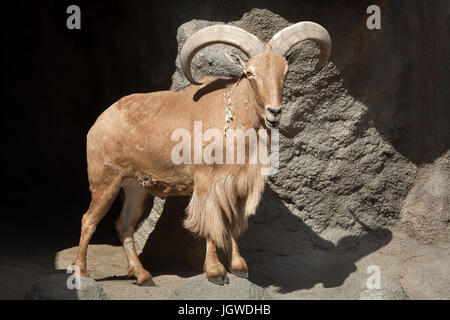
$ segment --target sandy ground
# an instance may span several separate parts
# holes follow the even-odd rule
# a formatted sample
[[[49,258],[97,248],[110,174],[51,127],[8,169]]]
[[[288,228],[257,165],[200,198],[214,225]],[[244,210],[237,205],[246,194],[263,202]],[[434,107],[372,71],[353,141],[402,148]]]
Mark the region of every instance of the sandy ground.
[[[311,274],[307,260],[302,262],[305,267],[301,270],[291,267],[305,256],[274,257],[250,266],[250,281],[256,283],[264,288],[265,296],[270,299],[359,299],[363,291],[367,289],[366,283],[371,274],[366,271],[368,267],[374,265],[379,267],[382,284],[398,281],[410,299],[450,299],[450,245],[423,245],[400,232],[393,232],[393,237],[387,245],[359,259],[350,267],[344,263],[336,253],[329,253],[319,248],[308,258],[316,257],[324,268],[321,272]],[[134,284],[134,280],[126,277],[127,263],[122,247],[113,245],[94,244],[89,247],[88,260],[88,268],[92,277],[101,285],[111,299],[167,299],[187,278],[180,276],[181,272],[153,272],[156,287],[140,287]],[[55,246],[41,246],[30,239],[21,250],[3,251],[0,263],[0,299],[23,299],[31,287],[38,279],[57,270],[65,270],[75,257],[76,247],[54,251]],[[183,270],[183,264],[178,267]],[[345,266],[346,272],[341,271]],[[280,269],[284,272],[275,272]],[[291,288],[291,284],[297,284]]]

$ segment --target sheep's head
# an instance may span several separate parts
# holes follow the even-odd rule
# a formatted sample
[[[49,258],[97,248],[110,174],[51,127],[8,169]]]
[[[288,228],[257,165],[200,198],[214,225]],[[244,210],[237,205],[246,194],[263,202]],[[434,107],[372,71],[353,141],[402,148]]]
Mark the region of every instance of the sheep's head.
[[[298,43],[305,40],[311,40],[317,43],[321,51],[316,70],[320,69],[328,59],[331,51],[331,40],[327,31],[318,24],[311,22],[300,22],[282,30],[273,36],[269,43],[264,43],[255,36],[240,28],[226,25],[216,25],[205,28],[192,35],[186,42],[181,52],[181,63],[184,74],[191,83],[200,84],[193,79],[191,72],[191,62],[197,52],[209,45],[221,43],[233,46],[239,49],[247,56],[248,60],[239,55],[230,52],[226,54],[229,59],[242,67],[243,74],[248,80],[256,102],[259,107],[258,113],[263,117],[268,128],[274,128],[279,126],[282,107],[282,92],[288,68],[288,63],[285,57],[292,48]]]
[[[280,121],[282,106],[281,104],[283,88],[288,68],[287,60],[282,56],[272,52],[272,48],[270,44],[266,43],[264,47],[264,53],[254,56],[247,60],[241,56],[232,52],[226,52],[226,56],[232,61],[242,66],[243,76],[247,78],[250,85],[249,88],[258,106],[258,113],[265,123],[268,128],[274,128],[278,126]]]

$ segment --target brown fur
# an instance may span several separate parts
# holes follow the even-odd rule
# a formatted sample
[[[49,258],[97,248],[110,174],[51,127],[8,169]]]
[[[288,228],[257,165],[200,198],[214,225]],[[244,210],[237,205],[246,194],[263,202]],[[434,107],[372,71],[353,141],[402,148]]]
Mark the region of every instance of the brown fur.
[[[255,212],[264,188],[266,177],[260,174],[260,166],[256,165],[245,165],[217,174],[213,170],[208,174],[200,174],[198,179],[195,179],[193,195],[187,210],[188,215],[184,223],[184,227],[201,236],[211,238],[216,245],[227,250],[231,250],[231,232],[236,238],[247,228],[247,218]]]

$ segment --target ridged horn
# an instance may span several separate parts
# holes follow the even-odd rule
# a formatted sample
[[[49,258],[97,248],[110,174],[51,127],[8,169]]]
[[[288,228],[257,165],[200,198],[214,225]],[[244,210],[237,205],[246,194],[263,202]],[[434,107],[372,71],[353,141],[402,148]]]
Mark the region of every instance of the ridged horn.
[[[226,44],[237,48],[250,58],[253,56],[264,52],[263,47],[263,42],[258,39],[257,37],[238,27],[226,25],[213,25],[205,28],[197,32],[187,39],[180,53],[181,61],[181,68],[186,78],[192,83],[198,85],[199,83],[193,79],[191,72],[191,62],[198,51],[210,45],[217,44]]]
[[[285,56],[292,47],[298,43],[307,40],[313,41],[320,47],[320,54],[319,61],[316,66],[316,70],[319,70],[327,61],[331,52],[331,39],[327,30],[317,23],[307,21],[303,21],[285,28],[275,34],[269,42],[272,46],[273,52]]]

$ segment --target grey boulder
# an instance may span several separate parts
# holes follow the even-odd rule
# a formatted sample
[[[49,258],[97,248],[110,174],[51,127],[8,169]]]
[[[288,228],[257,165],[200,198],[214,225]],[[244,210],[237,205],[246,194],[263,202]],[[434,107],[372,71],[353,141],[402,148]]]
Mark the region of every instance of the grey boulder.
[[[80,276],[79,289],[74,288],[69,290],[68,282],[74,284],[74,281],[70,278],[73,274],[61,273],[54,273],[39,280],[31,289],[27,295],[27,298],[33,300],[109,300],[109,298],[103,290],[103,288],[93,279],[86,277]]]
[[[238,299],[245,300],[258,300],[263,299],[264,289],[256,285],[245,279],[239,278],[229,273],[228,272],[229,283],[222,286],[217,285],[207,281],[206,274],[202,274],[186,279],[180,286],[175,289],[173,294],[168,298],[172,300],[234,300]]]

